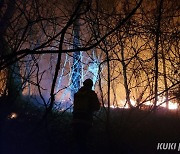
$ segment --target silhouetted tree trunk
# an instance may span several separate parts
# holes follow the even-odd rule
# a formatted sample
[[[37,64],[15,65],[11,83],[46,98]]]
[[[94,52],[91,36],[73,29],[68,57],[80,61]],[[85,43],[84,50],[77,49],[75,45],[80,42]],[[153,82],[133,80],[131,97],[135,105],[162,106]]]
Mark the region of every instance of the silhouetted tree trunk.
[[[110,62],[109,53],[107,52],[110,52],[106,49],[105,51],[106,55],[107,65],[107,89],[108,87],[107,92],[107,106],[108,104],[107,109],[107,116],[106,114],[107,118],[107,122],[106,125],[107,123],[106,130],[107,128],[108,138],[110,134],[109,135],[110,131],[109,129],[110,125],[110,104],[111,106],[110,97],[111,97],[110,94],[111,78],[110,73],[111,69],[110,71]],[[106,48],[106,46],[104,47]]]
[[[82,0],[80,0],[72,15],[71,14],[70,18],[66,24],[61,31],[60,41],[59,45],[59,49],[58,56],[55,69],[55,72],[52,83],[50,95],[51,97],[49,106],[44,116],[45,118],[52,109],[54,104],[55,98],[55,93],[54,93],[57,80],[60,68],[61,61],[62,55],[63,46],[65,37],[65,35],[67,32],[68,28],[72,25],[73,25],[74,20],[76,20],[78,15],[78,12],[82,4]]]
[[[123,71],[124,85],[126,97],[126,100],[130,108],[133,108],[133,105],[131,104],[130,95],[130,91],[128,86],[127,71],[127,66],[125,62],[124,51],[124,46],[122,41],[120,42],[121,46],[121,57],[122,59],[121,63],[123,68],[122,72]]]
[[[4,36],[6,32],[8,27],[10,24],[10,19],[12,18],[15,8],[15,1],[13,0],[14,1],[9,0],[7,4],[7,7],[3,15],[0,19],[0,56],[4,56],[8,55],[12,53],[12,51],[9,47],[8,43],[6,41]],[[21,82],[20,69],[18,63],[18,62],[15,63],[7,67],[6,73],[7,75],[6,87],[7,93],[9,97],[9,98],[13,99],[20,95],[21,95],[22,90],[21,89]],[[4,4],[5,6],[5,4],[3,0],[1,3],[1,9]]]
[[[166,62],[165,55],[164,51],[163,44],[161,44],[162,46],[162,57],[163,71],[163,75],[165,90],[166,90],[165,95],[166,108],[168,108],[169,100],[168,102],[169,93],[168,89],[167,76],[167,72],[166,68],[167,70],[166,66]]]
[[[158,5],[157,8],[157,22],[155,37],[156,35],[155,42],[155,51],[154,55],[155,63],[155,85],[154,90],[155,96],[154,105],[154,109],[156,108],[158,99],[158,80],[159,66],[158,66],[159,64],[158,59],[159,45],[159,41],[161,30],[160,28],[162,11],[163,0],[160,0]]]
[[[16,63],[15,63],[12,65],[8,67],[7,81],[7,85],[8,93],[9,98],[13,99],[22,94],[22,87],[21,89],[22,85],[21,80],[20,69],[17,61]]]

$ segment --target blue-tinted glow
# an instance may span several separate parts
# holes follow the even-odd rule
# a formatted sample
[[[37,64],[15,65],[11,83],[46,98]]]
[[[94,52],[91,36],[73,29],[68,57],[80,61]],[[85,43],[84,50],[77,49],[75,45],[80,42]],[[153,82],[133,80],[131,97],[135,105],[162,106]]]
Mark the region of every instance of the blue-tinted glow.
[[[99,68],[98,63],[94,63],[96,62],[92,63],[91,63],[88,68],[88,71],[92,73],[92,75],[93,75],[91,79],[93,80],[94,85],[93,86],[93,90],[95,87],[94,86],[96,82],[98,79],[98,74]]]

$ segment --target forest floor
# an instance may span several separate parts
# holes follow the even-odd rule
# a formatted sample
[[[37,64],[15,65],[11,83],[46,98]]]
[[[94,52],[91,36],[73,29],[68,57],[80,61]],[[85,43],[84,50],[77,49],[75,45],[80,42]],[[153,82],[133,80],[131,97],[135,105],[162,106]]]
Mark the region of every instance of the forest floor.
[[[123,109],[111,109],[111,114],[108,134],[107,132],[106,125],[103,109],[94,116],[94,125],[88,135],[87,145],[88,153],[93,154],[107,154],[105,153],[114,154],[112,153],[121,154],[139,154],[174,153],[172,154],[179,153],[178,148],[180,141],[180,114],[176,111],[167,111],[163,110],[150,113],[146,111]],[[46,120],[42,121],[43,110],[27,104],[22,105],[22,103],[13,105],[4,102],[0,102],[0,154],[74,154],[74,144],[72,136],[72,130],[71,123],[72,113],[59,113],[55,112],[50,114]],[[176,143],[176,149],[172,150],[157,150],[158,143]]]

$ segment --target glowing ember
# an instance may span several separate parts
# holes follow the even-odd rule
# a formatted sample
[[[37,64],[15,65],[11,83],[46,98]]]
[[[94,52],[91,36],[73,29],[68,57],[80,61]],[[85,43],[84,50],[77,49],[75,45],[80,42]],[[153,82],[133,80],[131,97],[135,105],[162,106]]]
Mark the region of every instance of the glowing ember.
[[[18,115],[16,113],[12,112],[8,117],[10,119],[16,119]]]

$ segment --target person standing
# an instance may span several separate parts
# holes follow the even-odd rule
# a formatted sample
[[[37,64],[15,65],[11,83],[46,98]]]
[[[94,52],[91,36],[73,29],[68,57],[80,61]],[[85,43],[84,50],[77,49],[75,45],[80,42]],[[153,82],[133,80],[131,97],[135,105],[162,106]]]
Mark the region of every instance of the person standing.
[[[87,136],[89,129],[92,127],[93,123],[93,114],[94,112],[99,110],[100,108],[100,104],[96,93],[92,89],[93,85],[93,81],[90,79],[86,79],[83,83],[83,87],[80,88],[78,92],[74,94],[74,98],[73,117],[72,123],[73,129],[73,134],[76,144],[79,153],[83,152],[82,153],[86,152],[87,148],[86,144]]]

